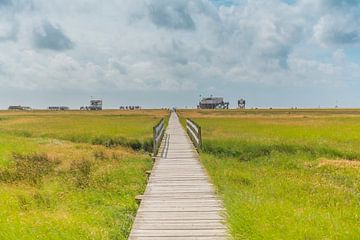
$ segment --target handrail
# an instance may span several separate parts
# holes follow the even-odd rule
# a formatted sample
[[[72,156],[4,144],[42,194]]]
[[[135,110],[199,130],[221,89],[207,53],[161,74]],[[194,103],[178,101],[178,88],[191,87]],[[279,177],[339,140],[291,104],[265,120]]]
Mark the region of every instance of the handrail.
[[[165,120],[163,119],[161,119],[158,124],[156,124],[153,128],[153,156],[155,157],[158,153],[161,143],[162,140],[165,132]]]
[[[187,132],[194,145],[198,152],[201,148],[202,144],[202,139],[201,128],[197,123],[190,119],[186,119],[186,126]]]

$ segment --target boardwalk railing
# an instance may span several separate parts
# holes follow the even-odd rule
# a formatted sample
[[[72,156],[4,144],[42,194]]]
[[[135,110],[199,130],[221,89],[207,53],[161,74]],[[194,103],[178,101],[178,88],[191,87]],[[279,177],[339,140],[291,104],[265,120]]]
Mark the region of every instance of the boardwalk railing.
[[[201,127],[196,123],[192,120],[190,119],[186,119],[186,126],[187,132],[194,145],[199,152],[200,149],[202,144]]]
[[[161,144],[161,142],[165,132],[165,120],[163,119],[161,119],[159,123],[153,127],[153,155],[154,157],[158,154],[159,148]]]

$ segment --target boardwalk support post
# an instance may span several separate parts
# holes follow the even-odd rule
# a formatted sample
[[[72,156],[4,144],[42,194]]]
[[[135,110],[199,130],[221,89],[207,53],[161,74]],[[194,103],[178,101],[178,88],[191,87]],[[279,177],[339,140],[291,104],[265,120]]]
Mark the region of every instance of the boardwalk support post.
[[[135,201],[139,204],[140,204],[144,197],[142,196],[144,195],[138,195],[135,197]]]

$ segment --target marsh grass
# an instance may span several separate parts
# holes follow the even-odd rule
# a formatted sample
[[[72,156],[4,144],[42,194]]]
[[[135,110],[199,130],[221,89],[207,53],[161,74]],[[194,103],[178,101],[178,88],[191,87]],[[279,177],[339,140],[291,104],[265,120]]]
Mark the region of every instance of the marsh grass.
[[[135,200],[135,196],[143,193],[146,185],[146,177],[144,173],[152,168],[152,162],[147,151],[150,151],[149,140],[152,134],[152,126],[168,113],[165,111],[143,111],[139,112],[115,111],[91,112],[49,112],[45,111],[27,112],[0,112],[1,123],[0,133],[0,239],[13,240],[44,239],[72,239],[127,239],[138,206]]]
[[[75,143],[88,143],[102,145],[111,148],[119,146],[129,147],[136,151],[142,150],[148,152],[152,152],[152,127],[162,118],[167,116],[168,112],[164,110],[130,111],[121,111],[110,110],[98,112],[83,112],[79,111],[57,112],[42,111],[26,112],[16,112],[0,111],[0,115],[3,119],[0,129],[1,132],[15,136],[29,138],[34,138],[38,137],[71,141]]]
[[[16,153],[13,153],[14,165],[6,170],[0,171],[0,181],[7,182],[21,181],[25,181],[31,184],[40,184],[43,177],[48,174],[52,172],[58,163],[60,162],[56,160],[52,160],[45,154],[40,154],[24,155]]]
[[[89,186],[90,185],[91,175],[90,177],[92,167],[92,163],[88,160],[83,160],[85,159],[78,161],[73,161],[71,165],[70,170],[72,174],[74,179],[75,179],[75,183],[76,187],[83,188],[85,188]]]
[[[360,152],[344,152],[340,150],[334,148],[323,146],[317,146],[289,144],[284,143],[272,144],[257,143],[244,141],[218,140],[212,141],[205,141],[202,150],[207,153],[215,155],[219,157],[230,157],[237,158],[243,161],[250,161],[256,158],[261,157],[268,157],[274,152],[286,154],[291,155],[295,155],[301,153],[307,155],[312,158],[317,158],[324,157],[337,159],[341,159],[356,160],[360,159]]]
[[[146,152],[152,152],[153,147],[152,144],[152,138],[149,138],[141,141],[136,139],[133,139],[129,140],[125,138],[121,137],[117,138],[105,137],[97,137],[92,140],[91,141],[92,144],[105,146],[109,148],[113,148],[119,146],[128,147],[135,151],[139,151],[142,150]],[[74,139],[71,140],[75,141]]]
[[[224,202],[228,214],[227,218],[232,235],[236,239],[357,239],[360,235],[360,219],[358,213],[360,209],[360,149],[360,111],[352,108],[347,110],[272,110],[222,111],[179,111],[182,118],[191,117],[202,126],[203,136],[203,147],[201,153],[201,159]]]

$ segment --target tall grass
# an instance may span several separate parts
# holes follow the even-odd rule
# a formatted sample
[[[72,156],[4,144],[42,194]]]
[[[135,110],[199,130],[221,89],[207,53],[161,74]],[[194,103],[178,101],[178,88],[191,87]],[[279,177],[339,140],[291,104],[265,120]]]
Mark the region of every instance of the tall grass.
[[[338,149],[325,146],[307,145],[297,144],[277,143],[273,144],[257,142],[251,142],[240,140],[241,141],[227,140],[205,140],[202,149],[205,153],[209,153],[215,155],[219,157],[231,157],[236,158],[240,160],[246,161],[250,161],[255,158],[262,157],[266,157],[270,156],[274,152],[282,153],[284,154],[293,155],[301,153],[313,158],[328,157],[326,158],[341,159],[356,160],[360,159],[360,152],[350,152],[342,151]]]
[[[0,114],[3,118],[0,128],[0,132],[16,136],[23,137],[34,138],[38,137],[43,138],[52,138],[66,140],[78,143],[83,143],[100,144],[109,147],[123,146],[131,148],[136,151],[141,150],[151,152],[152,128],[161,118],[167,116],[167,111],[150,111],[107,111],[90,113],[86,112],[65,112],[61,113],[42,111],[26,113],[10,112],[0,112]]]
[[[44,154],[24,155],[16,153],[13,153],[14,165],[12,168],[9,168],[0,172],[0,181],[7,182],[11,182],[24,180],[28,183],[33,184],[39,184],[44,176],[54,171],[55,166],[60,163],[55,160],[51,160],[48,156]]]
[[[360,112],[356,110],[337,111],[295,110],[277,110],[251,110],[249,111],[181,111],[181,117],[193,117],[202,127],[204,143],[201,155],[201,159],[225,204],[227,210],[229,226],[234,239],[357,239],[360,235],[360,218],[356,213],[360,211],[360,149]]]
[[[138,112],[112,111],[102,112],[0,112],[1,121],[0,130],[0,239],[12,240],[49,239],[127,239],[138,206],[135,200],[135,196],[143,193],[146,185],[146,171],[151,169],[152,162],[147,151],[151,150],[149,140],[152,134],[152,126],[168,113],[164,111],[144,111]]]

